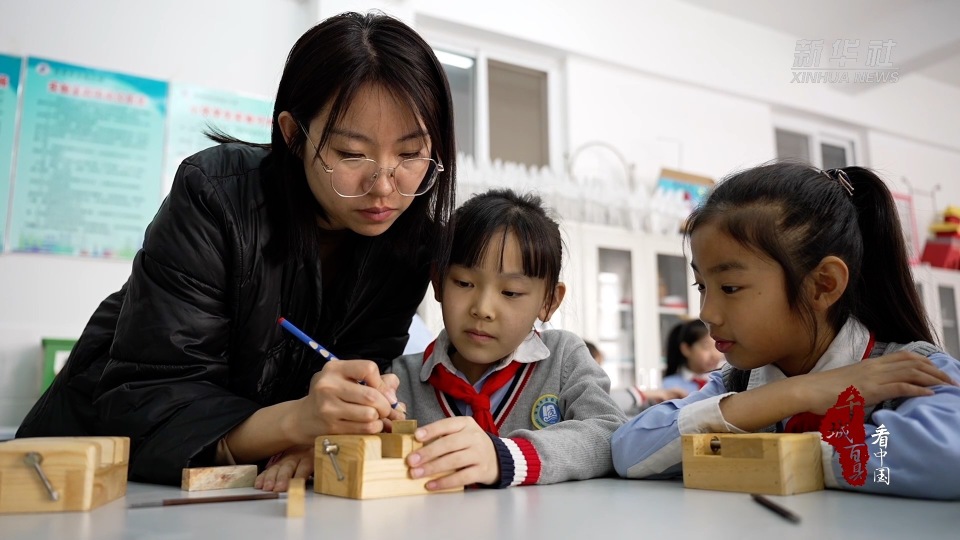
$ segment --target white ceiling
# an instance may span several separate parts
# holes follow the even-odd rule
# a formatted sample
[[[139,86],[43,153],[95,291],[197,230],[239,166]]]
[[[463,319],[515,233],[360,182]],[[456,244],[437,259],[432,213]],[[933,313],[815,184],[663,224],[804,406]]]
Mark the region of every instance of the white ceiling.
[[[960,88],[960,0],[808,0],[804,2],[759,0],[684,0],[688,3],[802,39],[824,39],[824,51],[834,39],[887,40],[893,39],[896,43],[891,59],[902,77],[917,73],[956,87]],[[862,84],[838,85],[851,92],[865,91],[876,85]]]

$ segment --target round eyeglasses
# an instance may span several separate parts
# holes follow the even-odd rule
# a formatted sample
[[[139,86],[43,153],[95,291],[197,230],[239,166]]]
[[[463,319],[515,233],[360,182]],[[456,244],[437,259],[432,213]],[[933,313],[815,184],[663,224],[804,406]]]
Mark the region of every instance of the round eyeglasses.
[[[352,198],[365,196],[373,189],[380,177],[381,171],[388,170],[388,178],[393,178],[393,186],[400,195],[407,197],[413,197],[425,194],[433,187],[440,172],[444,171],[443,164],[431,158],[422,157],[402,159],[395,167],[383,167],[375,160],[364,158],[344,158],[329,166],[319,154],[319,150],[301,124],[301,129],[317,152],[317,157],[324,171],[330,175],[331,186],[338,195],[345,198]]]
[[[366,158],[345,158],[338,161],[330,168],[322,158],[318,158],[324,171],[331,175],[331,186],[338,195],[345,198],[360,197],[368,194],[379,180],[381,171],[387,171],[388,177],[393,179],[394,188],[403,196],[414,197],[426,193],[434,184],[439,173],[444,170],[443,165],[432,158],[406,158],[393,167],[382,167],[377,161]]]

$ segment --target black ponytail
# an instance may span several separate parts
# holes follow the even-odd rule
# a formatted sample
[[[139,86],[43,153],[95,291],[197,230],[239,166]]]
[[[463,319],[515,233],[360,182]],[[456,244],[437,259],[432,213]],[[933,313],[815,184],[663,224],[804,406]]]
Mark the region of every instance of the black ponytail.
[[[893,197],[883,181],[870,170],[859,167],[848,167],[841,170],[846,174],[853,189],[852,199],[857,211],[857,220],[863,243],[863,257],[857,282],[851,298],[851,313],[875,334],[879,341],[906,343],[914,341],[934,342],[931,326],[913,280],[901,226]]]

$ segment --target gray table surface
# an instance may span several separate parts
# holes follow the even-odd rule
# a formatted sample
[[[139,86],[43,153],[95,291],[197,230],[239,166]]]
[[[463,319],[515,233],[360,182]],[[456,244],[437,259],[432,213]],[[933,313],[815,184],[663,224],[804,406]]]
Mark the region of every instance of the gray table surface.
[[[129,483],[127,496],[88,513],[0,515],[0,538],[7,540],[48,538],[55,539],[198,539],[209,540],[258,539],[318,539],[383,538],[391,540],[450,538],[482,538],[683,539],[763,538],[781,540],[804,538],[880,539],[956,538],[960,522],[960,502],[923,501],[832,491],[771,498],[802,517],[800,525],[787,521],[751,500],[747,494],[684,489],[680,481],[631,481],[610,478],[563,484],[360,501],[307,493],[305,518],[285,518],[285,499],[149,508],[127,509],[129,503],[175,497],[220,495],[255,492],[249,489],[187,493],[171,487]]]

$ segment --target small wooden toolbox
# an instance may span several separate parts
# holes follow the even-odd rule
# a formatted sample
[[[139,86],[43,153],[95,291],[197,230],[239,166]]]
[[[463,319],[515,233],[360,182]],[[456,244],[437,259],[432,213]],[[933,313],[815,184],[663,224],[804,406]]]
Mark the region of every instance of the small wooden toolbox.
[[[684,487],[690,488],[777,495],[786,495],[824,489],[820,435],[816,433],[784,434],[766,433],[740,434],[719,433],[682,435]]]
[[[0,514],[38,512],[88,511],[121,497],[126,494],[129,451],[129,437],[43,437],[18,439],[0,443]],[[32,462],[39,461],[39,466],[50,487],[49,491]]]
[[[436,493],[426,490],[425,485],[432,477],[413,479],[409,477],[409,469],[404,460],[410,453],[422,447],[421,443],[415,440],[413,433],[417,425],[415,420],[393,421],[393,433],[370,435],[339,435],[321,436],[316,438],[314,492],[324,494],[359,499],[366,499]],[[462,491],[462,487],[442,491]]]

